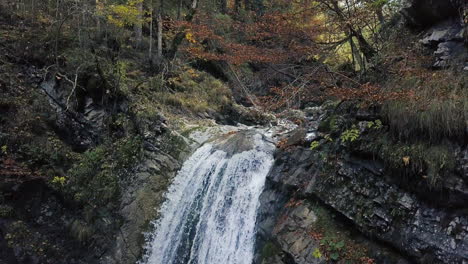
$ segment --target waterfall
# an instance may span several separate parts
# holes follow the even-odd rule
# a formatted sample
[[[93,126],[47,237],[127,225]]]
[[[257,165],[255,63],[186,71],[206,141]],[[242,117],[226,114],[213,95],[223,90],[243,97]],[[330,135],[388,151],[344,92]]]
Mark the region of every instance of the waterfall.
[[[273,163],[273,144],[264,140],[261,134],[251,131],[246,133],[239,133],[226,139],[208,143],[199,148],[185,163],[177,175],[168,191],[167,198],[160,211],[160,218],[155,224],[155,231],[150,237],[146,250],[147,254],[140,263],[149,264],[251,264],[254,256],[256,216],[259,205],[259,197],[263,189],[266,177]]]

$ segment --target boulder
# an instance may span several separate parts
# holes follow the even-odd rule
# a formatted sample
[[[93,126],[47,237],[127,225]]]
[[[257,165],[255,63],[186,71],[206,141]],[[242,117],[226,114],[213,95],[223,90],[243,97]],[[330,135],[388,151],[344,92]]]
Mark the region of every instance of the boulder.
[[[427,29],[421,42],[425,46],[433,50],[435,60],[433,66],[435,69],[440,69],[458,65],[463,68],[466,58],[466,48],[464,44],[464,26],[457,20],[453,19],[441,22]]]
[[[407,23],[411,26],[418,27],[427,27],[449,18],[453,18],[459,16],[459,11],[463,4],[464,4],[464,0],[407,0],[403,2],[403,7],[401,12],[406,19]]]

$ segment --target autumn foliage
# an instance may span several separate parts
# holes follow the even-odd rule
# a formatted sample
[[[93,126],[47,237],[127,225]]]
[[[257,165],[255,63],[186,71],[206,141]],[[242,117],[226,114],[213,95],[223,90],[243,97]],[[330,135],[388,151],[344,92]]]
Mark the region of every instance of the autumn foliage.
[[[279,63],[288,61],[292,61],[296,62],[313,58],[318,54],[319,48],[315,43],[322,29],[318,22],[311,20],[306,24],[299,24],[296,17],[289,14],[277,12],[273,12],[261,15],[251,14],[254,21],[249,23],[238,21],[229,21],[230,30],[237,33],[234,36],[220,33],[217,27],[226,22],[218,18],[211,17],[207,14],[201,14],[192,22],[179,22],[174,25],[181,31],[185,31],[188,44],[184,49],[192,58],[207,60],[224,61],[234,65],[239,65],[245,63]]]

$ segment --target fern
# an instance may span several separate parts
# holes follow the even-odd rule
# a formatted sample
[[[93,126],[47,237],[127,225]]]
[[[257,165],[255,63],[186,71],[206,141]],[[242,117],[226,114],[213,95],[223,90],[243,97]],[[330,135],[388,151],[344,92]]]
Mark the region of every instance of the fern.
[[[341,137],[340,137],[343,142],[353,142],[359,138],[360,134],[360,132],[358,128],[354,125],[353,124],[352,128],[347,130],[342,133]]]

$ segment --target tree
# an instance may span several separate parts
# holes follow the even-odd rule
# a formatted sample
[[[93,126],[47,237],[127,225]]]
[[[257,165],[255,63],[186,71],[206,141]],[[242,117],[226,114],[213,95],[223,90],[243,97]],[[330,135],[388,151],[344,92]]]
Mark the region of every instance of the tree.
[[[141,46],[142,41],[143,15],[143,0],[134,0],[134,2],[130,2],[129,4],[134,5],[136,6],[137,14],[136,12],[136,17],[134,22],[135,36],[135,44],[136,48],[140,48]]]
[[[158,29],[157,40],[158,45],[157,46],[157,54],[158,60],[161,60],[163,55],[163,31],[163,16],[164,4],[164,0],[160,0],[159,10],[157,18],[157,27]]]

